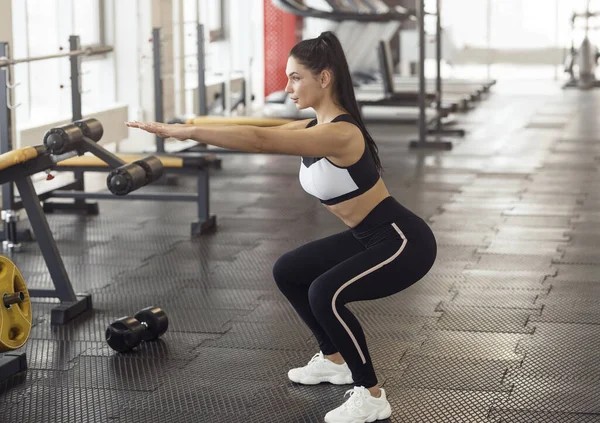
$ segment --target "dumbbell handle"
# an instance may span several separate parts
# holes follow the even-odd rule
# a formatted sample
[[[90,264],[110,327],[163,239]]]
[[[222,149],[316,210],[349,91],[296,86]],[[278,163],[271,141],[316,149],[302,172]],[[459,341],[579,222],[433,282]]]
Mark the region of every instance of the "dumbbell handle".
[[[4,294],[3,297],[3,302],[5,307],[8,308],[13,304],[17,304],[22,302],[25,300],[25,296],[23,292],[14,292],[16,293],[8,294]]]

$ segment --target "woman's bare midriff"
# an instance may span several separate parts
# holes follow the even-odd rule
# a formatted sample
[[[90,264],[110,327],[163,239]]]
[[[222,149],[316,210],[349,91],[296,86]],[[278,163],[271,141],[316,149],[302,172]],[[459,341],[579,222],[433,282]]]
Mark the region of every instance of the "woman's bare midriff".
[[[345,223],[348,227],[352,228],[358,225],[379,203],[390,195],[381,177],[376,184],[370,189],[361,195],[348,200],[341,203],[329,206],[325,204],[325,207]]]

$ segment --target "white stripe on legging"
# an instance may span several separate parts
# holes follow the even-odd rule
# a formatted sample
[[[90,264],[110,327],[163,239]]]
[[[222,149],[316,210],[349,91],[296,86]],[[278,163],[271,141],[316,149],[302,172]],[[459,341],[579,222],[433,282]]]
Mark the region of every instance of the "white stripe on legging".
[[[338,296],[342,290],[354,282],[388,264],[400,255],[404,249],[407,243],[407,239],[395,223],[392,223],[393,228],[397,231],[403,240],[403,242],[399,250],[392,256],[386,260],[360,274],[342,285],[335,293],[332,300],[332,308],[335,315],[338,320],[348,333],[359,353],[363,364],[366,364],[366,359],[356,339],[349,328],[341,318],[336,309],[335,303]]]

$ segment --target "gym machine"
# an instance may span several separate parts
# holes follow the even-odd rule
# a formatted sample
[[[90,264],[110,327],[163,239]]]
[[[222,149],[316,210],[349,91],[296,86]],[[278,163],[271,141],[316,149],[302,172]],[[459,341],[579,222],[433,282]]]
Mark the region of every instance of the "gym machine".
[[[127,163],[117,156],[97,144],[103,134],[102,124],[95,119],[85,119],[51,129],[44,136],[43,144],[11,151],[0,155],[0,184],[15,184],[20,193],[22,205],[25,209],[36,239],[55,287],[53,290],[43,289],[32,289],[28,292],[31,297],[58,298],[62,303],[51,311],[51,324],[63,325],[92,307],[91,295],[75,293],[37,195],[30,176],[55,169],[60,162],[89,152],[103,161],[113,170],[107,175],[107,187],[114,196],[124,196],[160,178],[163,173],[163,164],[156,156],[149,156],[131,163]],[[16,243],[14,228],[8,228],[9,242]]]
[[[9,60],[9,43],[0,41],[0,154],[6,153],[13,150],[11,122],[11,114],[16,105],[9,105],[10,91],[15,86],[9,84],[10,80],[9,67],[17,64],[59,58],[68,57],[70,61],[71,94],[72,106],[72,121],[82,120],[81,79],[81,57],[86,57],[105,54],[114,51],[111,46],[95,46],[82,48],[79,36],[74,35],[69,37],[69,52],[19,59]],[[2,219],[4,223],[4,227],[0,234],[1,239],[7,240],[8,236],[6,228],[7,224],[16,224],[17,210],[20,208],[15,197],[13,184],[7,183],[2,186]],[[88,203],[79,199],[74,206],[90,214],[98,214],[98,203]],[[83,174],[75,174],[75,180],[62,188],[67,189],[75,189],[81,191],[85,190]],[[16,239],[23,241],[33,241],[30,230],[17,230]],[[11,245],[5,242],[4,246],[9,249],[18,247],[18,243]]]
[[[425,72],[425,45],[426,41],[425,34],[425,0],[417,0],[418,8],[417,13],[418,17],[419,39],[419,105],[420,109],[419,120],[419,138],[410,142],[410,148],[415,149],[420,149],[427,148],[448,150],[452,149],[452,142],[438,138],[440,134],[463,136],[465,135],[465,131],[461,129],[449,129],[443,128],[441,113],[442,95],[441,66],[441,59],[442,55],[441,46],[441,0],[436,0],[436,62],[437,66],[436,85],[436,91],[437,95],[436,104],[438,111],[436,123],[436,127],[428,130],[425,118],[426,85]],[[427,133],[439,135],[433,140],[427,140]]]
[[[26,352],[15,352],[26,344],[30,336],[33,325],[31,301],[29,292],[21,272],[8,257],[0,256],[0,382],[27,370]],[[142,343],[157,340],[167,331],[169,324],[168,316],[162,308],[155,306],[149,306],[138,311],[133,317],[124,316],[111,323],[105,331],[105,340],[112,349],[119,353],[127,353],[131,351]]]
[[[59,162],[54,170],[64,172],[73,172],[75,181],[48,191],[38,193],[38,197],[43,203],[44,214],[60,210],[96,215],[100,212],[96,201],[87,201],[103,199],[177,201],[192,202],[196,204],[198,220],[191,223],[191,236],[201,235],[213,231],[216,227],[216,216],[209,214],[209,168],[218,168],[221,160],[213,156],[193,152],[185,153],[159,155],[165,169],[165,176],[156,182],[160,184],[173,174],[195,175],[197,184],[197,193],[187,193],[160,192],[152,193],[134,193],[128,196],[116,196],[109,193],[93,193],[84,191],[84,172],[106,172],[106,164],[101,160],[90,160],[94,157],[77,157]],[[11,113],[15,106],[9,104],[9,91],[13,86],[9,85],[9,67],[16,64],[61,57],[71,57],[71,90],[73,121],[81,120],[82,114],[80,84],[80,57],[110,52],[113,48],[108,46],[80,48],[79,36],[70,36],[70,52],[59,54],[15,60],[0,59],[0,81],[6,80],[7,84],[0,83],[0,154],[12,151]],[[35,239],[29,230],[17,230],[18,215],[17,211],[23,208],[24,202],[16,197],[12,183],[5,183],[2,188],[2,217],[5,229],[2,234],[4,251],[18,250],[21,241],[28,242]],[[8,43],[0,43],[0,57],[8,56]],[[121,155],[119,160],[135,161],[142,157]],[[52,202],[51,198],[72,198],[73,202]]]
[[[197,63],[197,86],[195,93],[197,99],[198,111],[197,116],[183,119],[177,118],[168,119],[168,123],[175,123],[197,125],[246,125],[268,127],[282,125],[292,121],[288,119],[248,116],[213,116],[214,110],[207,103],[207,92],[211,86],[206,86],[204,39],[204,26],[196,23],[197,43],[196,57]],[[165,118],[163,104],[164,106],[162,77],[160,28],[154,28],[152,37],[154,61],[155,113],[155,121],[163,122]],[[175,147],[169,146],[168,153],[177,156],[184,156],[191,153],[207,153],[219,155],[224,154],[257,154],[255,153],[213,147],[193,141],[179,141]],[[247,94],[246,89],[246,82],[245,78],[239,78],[241,85],[241,93],[233,99],[230,109],[235,110],[241,105],[245,106]],[[219,78],[220,92],[219,96],[222,110],[226,110],[226,83]],[[165,153],[167,149],[163,139],[156,135],[156,153]],[[214,168],[221,168],[221,159],[217,157],[211,157],[206,163]]]
[[[359,63],[364,64],[364,54],[373,55],[373,60],[366,60],[380,63],[379,69],[384,75],[388,71],[388,67],[385,63],[385,55],[375,46],[377,37],[373,37],[373,33],[383,33],[382,37],[391,36],[400,28],[402,22],[412,19],[414,14],[405,9],[387,8],[374,13],[370,8],[362,8],[362,12],[348,5],[342,6],[337,2],[332,7],[333,11],[326,11],[314,9],[290,0],[271,0],[276,7],[302,17],[309,17],[339,22],[336,32],[344,45],[349,67]],[[415,90],[394,91],[391,84],[379,84],[379,87],[367,87],[364,91],[360,85],[354,92],[363,117],[367,121],[382,121],[400,123],[412,123],[416,122],[418,94]],[[314,117],[314,112],[310,109],[298,111],[289,98],[288,94],[282,91],[270,94],[266,99],[265,113],[270,116],[290,117],[299,119]],[[364,30],[359,31],[352,25],[361,25],[365,26]],[[427,98],[430,104],[434,99],[434,95]],[[388,77],[383,75],[383,79],[387,82]],[[359,34],[367,34],[362,38]]]
[[[193,118],[188,118],[184,119],[176,117],[172,117],[167,120],[167,123],[185,123],[192,124],[195,118],[210,115],[217,115],[219,110],[224,111],[227,107],[226,95],[227,96],[226,82],[219,78],[218,83],[207,87],[205,70],[204,29],[204,25],[198,23],[196,26],[196,58],[197,88],[195,89],[196,101],[198,106],[197,115]],[[154,101],[156,105],[155,110],[155,122],[165,122],[163,85],[162,68],[162,54],[160,28],[153,28],[152,34],[154,67]],[[240,85],[240,92],[235,95],[232,99],[230,110],[233,111],[242,106],[246,106],[246,82],[245,78],[234,78]],[[207,97],[207,88],[213,88],[217,86],[220,87],[219,93],[215,93],[215,100],[221,100],[216,104],[209,104]],[[156,153],[165,153],[165,147],[164,140],[156,134]],[[172,152],[195,152],[195,148],[186,148],[175,151],[171,148]],[[179,147],[183,143],[178,143]]]
[[[600,51],[597,46],[593,45],[589,37],[590,30],[599,28],[590,26],[590,19],[600,15],[600,13],[590,11],[590,1],[588,0],[587,5],[586,12],[582,13],[573,13],[571,19],[571,29],[572,33],[570,50],[565,60],[565,73],[569,74],[569,79],[563,86],[563,88],[569,88],[590,89],[600,87],[600,82],[596,77],[597,65],[600,58]],[[577,28],[577,22],[581,18],[585,21],[584,33],[584,37],[578,49],[575,49],[574,42],[574,33]]]
[[[15,374],[19,373],[27,369],[26,353],[14,353],[14,351],[22,347],[28,340],[32,325],[32,318],[31,305],[29,293],[23,277],[19,270],[11,260],[4,256],[0,256],[0,382]]]
[[[390,71],[389,53],[386,52],[386,44],[380,42],[378,51],[381,65],[380,67],[384,75],[385,97],[378,100],[374,98],[361,98],[360,92],[357,92],[357,101],[361,104],[361,108],[368,105],[395,106],[410,105],[419,107],[418,121],[419,131],[419,137],[417,141],[411,141],[410,148],[433,148],[452,149],[452,142],[438,139],[434,141],[427,141],[427,134],[464,136],[466,132],[462,129],[454,128],[450,129],[446,128],[443,119],[448,116],[449,110],[445,109],[443,95],[441,73],[441,1],[437,0],[437,6],[436,15],[437,19],[436,46],[437,65],[436,88],[433,97],[426,92],[425,67],[425,13],[424,0],[418,0],[417,25],[419,29],[419,89],[403,102],[399,97],[393,95],[393,78]],[[373,13],[362,13],[346,10],[331,12],[319,11],[298,3],[292,0],[272,0],[273,4],[283,10],[302,16],[321,18],[337,21],[352,20],[360,22],[386,22],[392,20],[404,21],[415,16],[404,8],[399,11],[390,8],[387,12]],[[427,117],[427,109],[432,103],[436,106],[436,112],[432,128]],[[397,93],[406,95],[408,93]]]
[[[339,10],[335,13],[312,8],[294,0],[272,0],[273,4],[280,9],[298,16],[309,17],[338,21],[344,21],[349,20],[363,22],[372,22],[376,21],[380,22],[391,21],[401,21],[414,18],[414,13],[402,7],[389,8],[385,11],[381,11],[365,13],[356,11],[349,7],[341,7],[337,2],[335,7]]]
[[[426,81],[424,72],[425,62],[425,47],[426,43],[424,23],[426,14],[423,1],[418,1],[417,18],[417,25],[419,32],[419,88],[412,99],[406,89],[396,94],[392,65],[392,57],[388,41],[380,40],[378,48],[380,66],[386,98],[390,99],[390,107],[395,95],[404,96],[413,104],[418,104],[419,108],[418,122],[420,133],[442,135],[465,136],[465,130],[457,128],[447,128],[443,120],[451,113],[458,109],[467,110],[472,99],[468,96],[458,95],[452,95],[451,103],[446,104],[444,100],[441,73],[442,49],[441,4],[441,0],[436,1],[436,66],[435,90],[432,94],[426,91]],[[450,142],[437,140],[433,142],[425,143],[426,135],[420,135],[417,142],[411,142],[411,148],[440,148],[447,149],[452,147]],[[437,111],[431,121],[427,116],[426,109],[433,105]],[[359,100],[360,87],[357,96]]]
[[[103,134],[102,124],[95,119],[85,119],[54,128],[46,132],[42,144],[10,151],[0,155],[0,183],[4,186],[14,183],[19,191],[21,199],[52,280],[55,289],[27,289],[21,274],[9,258],[0,255],[0,353],[18,349],[27,341],[32,324],[30,297],[59,298],[60,304],[51,310],[51,325],[63,325],[92,308],[92,298],[90,293],[75,293],[31,179],[32,175],[51,170],[60,162],[88,152],[101,159],[113,169],[107,176],[107,187],[115,196],[123,196],[160,178],[163,173],[162,162],[153,155],[129,164],[97,144]],[[27,368],[25,353],[10,353],[0,356],[0,381]],[[15,227],[10,225],[5,229],[11,243],[17,244]]]

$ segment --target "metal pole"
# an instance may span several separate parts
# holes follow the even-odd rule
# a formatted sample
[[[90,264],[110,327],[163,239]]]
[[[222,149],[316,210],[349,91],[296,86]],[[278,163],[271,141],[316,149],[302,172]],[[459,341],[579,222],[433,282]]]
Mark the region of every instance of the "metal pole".
[[[205,81],[205,71],[204,30],[204,26],[201,24],[197,24],[197,51],[198,83],[197,93],[198,95],[198,103],[199,107],[198,114],[199,116],[203,116],[207,115],[207,105]]]
[[[83,49],[80,48],[74,51],[70,51],[67,53],[61,53],[49,55],[10,60],[8,59],[0,59],[0,68],[17,64],[22,63],[26,63],[64,57],[75,56],[89,56],[107,53],[113,51],[113,48],[109,46],[93,46]],[[7,57],[3,55],[2,57]]]
[[[11,111],[8,106],[9,98],[9,89],[6,82],[10,82],[9,77],[9,68],[0,68],[0,154],[5,153],[12,150],[12,138]],[[14,191],[12,183],[6,183],[2,185],[2,210],[14,210]],[[8,51],[9,47],[7,42],[0,42],[0,56],[8,56]]]
[[[560,48],[559,27],[560,13],[560,9],[559,0],[555,0],[555,19],[554,23],[555,33],[555,46],[557,49]],[[554,80],[558,80],[559,76],[559,73],[558,68],[560,65],[560,63],[554,66]],[[564,57],[563,59],[563,63],[565,63]]]
[[[487,79],[490,80],[491,78],[491,61],[492,63],[491,56],[491,14],[492,0],[487,0],[487,12],[486,27],[487,25],[486,32],[487,56]]]
[[[184,116],[186,113],[186,96],[185,83],[186,79],[185,64],[186,60],[185,53],[186,30],[183,0],[177,0],[174,4],[176,5],[177,19],[179,23],[178,27],[175,47],[177,47],[178,52],[178,56],[174,66],[174,71],[179,75],[175,80],[175,86],[176,90],[175,101],[175,116]]]
[[[208,162],[205,166],[205,168],[198,172],[197,183],[198,192],[197,201],[197,216],[200,222],[204,222],[210,218],[210,200],[209,173]]]
[[[15,107],[11,104],[10,88],[9,84],[11,84],[9,68],[0,67],[0,155],[13,150],[12,135],[12,114],[11,109]],[[3,212],[13,211],[17,208],[15,202],[14,186],[13,182],[8,182],[3,184],[1,189],[2,199],[2,208]],[[29,230],[17,231],[16,237],[12,236],[13,241],[32,241],[32,236]],[[8,240],[10,231],[16,229],[15,227],[10,228],[8,222],[4,222],[1,238]],[[0,42],[0,56],[8,57],[9,53],[9,44],[6,42]]]
[[[83,119],[82,118],[81,79],[80,81],[81,69],[80,64],[82,59],[77,55],[70,55],[70,62],[71,95],[72,105],[72,122]],[[73,52],[80,50],[80,40],[79,36],[69,36],[70,51]],[[77,185],[76,189],[80,191],[85,191],[85,183],[83,174],[75,174],[75,177]],[[85,207],[85,200],[77,199],[74,203],[81,207]]]
[[[436,0],[436,72],[437,70],[436,81],[436,128],[429,131],[431,133],[464,136],[466,132],[462,129],[455,128],[451,129],[445,129],[442,122],[443,114],[443,92],[441,72],[442,50],[442,37],[441,14],[441,0]],[[448,145],[443,142],[439,145]]]
[[[440,133],[442,129],[442,85],[441,76],[442,44],[441,30],[442,32],[441,23],[441,0],[437,0],[436,9],[436,68],[437,72],[436,83],[437,105],[437,129]]]
[[[81,75],[80,62],[80,57],[76,55],[72,55],[70,58],[71,88],[72,110],[72,121],[82,120],[82,109],[81,88],[80,73]],[[79,36],[69,36],[70,50],[72,52],[80,50],[80,40]]]
[[[153,44],[154,77],[155,120],[157,122],[164,122],[162,79],[161,72],[161,56],[160,33],[160,28],[153,28],[152,36]],[[156,152],[160,153],[164,153],[164,139],[156,135]]]
[[[28,217],[49,272],[56,288],[55,295],[63,302],[76,302],[77,298],[70,281],[59,251],[44,213],[30,177],[28,176],[16,179],[15,182],[20,192],[24,208],[26,209]]]
[[[437,137],[431,141],[427,141],[427,128],[425,110],[426,112],[425,59],[426,52],[425,25],[425,9],[424,0],[419,0],[418,3],[417,13],[419,29],[419,123],[419,135],[418,140],[410,142],[410,148],[427,148],[444,149],[448,150],[452,148],[452,142],[440,139]],[[441,107],[438,103],[438,114]]]
[[[426,53],[425,48],[426,44],[425,33],[425,9],[424,4],[425,0],[418,0],[418,7],[417,11],[419,31],[419,112],[419,143],[426,143],[426,136],[427,132],[426,128],[425,109],[426,96],[425,93],[425,55]]]
[[[586,21],[585,28],[585,38],[588,38],[589,33],[589,29],[590,11],[590,4],[591,0],[589,0],[587,1],[586,14],[586,18],[585,23]]]
[[[221,104],[223,111],[224,115],[227,116],[227,104],[228,104],[227,100],[228,96],[226,94],[227,90],[227,86],[226,82],[222,82],[221,85]]]

